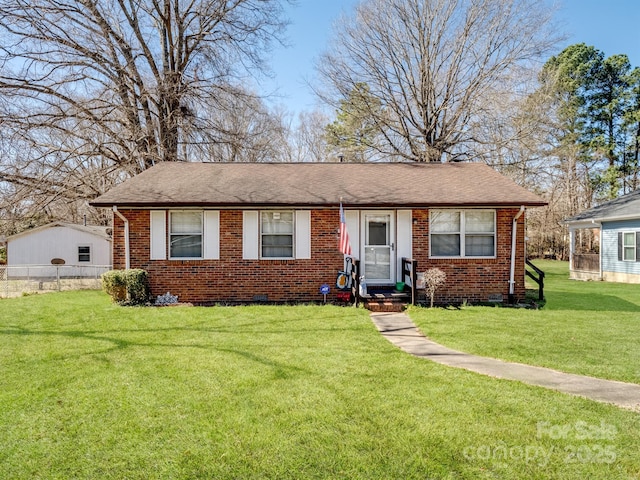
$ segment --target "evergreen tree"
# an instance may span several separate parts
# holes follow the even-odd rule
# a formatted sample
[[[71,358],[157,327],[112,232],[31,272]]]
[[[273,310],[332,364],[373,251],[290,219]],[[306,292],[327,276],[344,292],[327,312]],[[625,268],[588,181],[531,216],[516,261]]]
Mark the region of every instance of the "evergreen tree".
[[[335,148],[337,156],[342,156],[343,160],[349,162],[363,162],[367,160],[367,153],[376,140],[376,133],[375,116],[379,114],[381,107],[380,102],[371,95],[368,85],[362,82],[355,85],[346,98],[340,101],[336,120],[326,126],[325,132],[327,144]]]

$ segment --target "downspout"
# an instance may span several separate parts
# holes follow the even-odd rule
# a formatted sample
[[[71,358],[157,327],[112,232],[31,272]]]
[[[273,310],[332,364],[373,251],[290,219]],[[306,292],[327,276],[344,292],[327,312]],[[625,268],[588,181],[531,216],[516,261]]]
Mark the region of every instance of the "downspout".
[[[113,205],[113,210],[114,214],[118,216],[122,220],[124,224],[125,250],[125,268],[126,270],[130,269],[130,257],[129,234],[129,223],[127,219],[118,211],[117,206]]]
[[[512,229],[511,260],[510,270],[509,291],[509,303],[514,303],[515,283],[515,273],[516,251],[517,226],[517,222],[520,217],[525,211],[525,207],[526,206],[522,205],[519,211],[513,219]]]

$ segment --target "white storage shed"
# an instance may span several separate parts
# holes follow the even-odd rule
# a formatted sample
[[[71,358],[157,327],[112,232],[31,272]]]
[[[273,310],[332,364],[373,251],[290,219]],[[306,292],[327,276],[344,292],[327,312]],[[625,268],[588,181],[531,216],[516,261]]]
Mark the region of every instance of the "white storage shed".
[[[68,274],[77,277],[87,276],[91,277],[95,275],[94,269],[81,267],[106,266],[111,265],[111,242],[110,227],[80,225],[61,222],[55,222],[46,225],[25,231],[7,238],[7,266],[17,275],[19,267],[30,267],[49,268],[53,265],[64,266]],[[44,276],[49,276],[43,271]]]

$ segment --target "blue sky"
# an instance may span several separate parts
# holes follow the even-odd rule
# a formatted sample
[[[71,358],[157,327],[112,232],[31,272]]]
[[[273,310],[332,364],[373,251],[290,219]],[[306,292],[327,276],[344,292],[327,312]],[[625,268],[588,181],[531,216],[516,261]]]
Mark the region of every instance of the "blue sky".
[[[304,110],[312,110],[315,105],[315,98],[306,85],[305,79],[314,79],[314,63],[319,54],[325,49],[331,34],[333,21],[343,12],[350,12],[357,3],[357,0],[298,0],[298,5],[287,8],[291,24],[287,31],[290,47],[275,49],[270,62],[275,78],[263,81],[260,87],[263,93],[269,93],[277,90],[278,96],[271,101],[275,104],[280,104],[295,114]],[[560,49],[572,44],[584,42],[604,52],[607,56],[620,53],[628,54],[632,66],[640,66],[640,0],[558,0],[560,6],[556,19],[568,37]]]

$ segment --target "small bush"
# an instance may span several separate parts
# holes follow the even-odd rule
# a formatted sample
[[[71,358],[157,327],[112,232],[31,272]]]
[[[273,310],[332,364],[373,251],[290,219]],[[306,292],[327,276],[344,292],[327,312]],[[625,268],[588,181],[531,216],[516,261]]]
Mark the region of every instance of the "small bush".
[[[430,298],[430,307],[433,308],[434,302],[434,298],[436,290],[445,283],[446,279],[446,273],[438,268],[432,268],[425,271],[424,276],[426,293]]]
[[[102,280],[103,290],[112,297],[113,301],[122,305],[139,305],[146,304],[149,300],[149,291],[148,276],[146,271],[141,269],[132,269],[128,270],[113,270],[106,272],[102,275]]]

